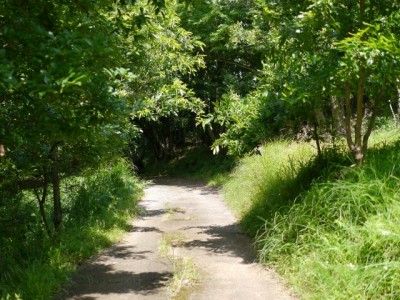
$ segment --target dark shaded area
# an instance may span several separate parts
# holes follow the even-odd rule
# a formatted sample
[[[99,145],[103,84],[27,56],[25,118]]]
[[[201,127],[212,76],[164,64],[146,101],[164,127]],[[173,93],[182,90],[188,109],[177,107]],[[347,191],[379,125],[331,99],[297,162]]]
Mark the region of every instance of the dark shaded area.
[[[144,177],[158,180],[161,176],[165,176],[179,180],[179,178],[186,178],[182,185],[185,185],[187,181],[195,183],[194,177],[197,181],[197,183],[208,181],[216,176],[229,173],[236,165],[238,158],[234,156],[226,155],[222,150],[219,154],[214,155],[210,148],[203,145],[197,145],[193,148],[183,149],[173,158],[160,160],[146,165],[142,173]]]
[[[200,194],[203,195],[218,195],[220,190],[220,188],[205,186],[204,182],[200,180],[191,179],[175,178],[159,176],[155,177],[147,178],[151,180],[152,181],[148,184],[149,186],[154,185],[177,186],[185,188],[188,191],[200,190]],[[147,215],[147,211],[145,214]]]
[[[155,227],[151,227],[135,226],[131,226],[131,230],[129,231],[134,232],[155,232],[162,233],[164,232],[159,229]]]
[[[140,217],[141,218],[151,217],[158,216],[162,215],[166,213],[166,210],[164,209],[151,210],[147,210],[143,207],[140,207],[144,210],[143,211]]]
[[[239,226],[235,224],[224,226],[196,226],[183,228],[185,230],[198,229],[200,234],[206,234],[212,236],[205,240],[201,239],[192,240],[184,243],[183,246],[189,249],[198,248],[205,248],[213,254],[228,254],[231,256],[241,258],[243,263],[248,264],[254,263],[256,259],[256,255],[255,251],[251,245],[249,239],[239,227]]]
[[[103,264],[104,261],[109,261],[109,257],[114,258],[128,260],[139,260],[148,259],[147,254],[152,253],[149,251],[134,251],[134,246],[122,245],[116,245],[103,252],[101,256],[95,258],[96,263],[92,262],[85,265],[72,278],[70,284],[63,293],[53,299],[67,299],[70,297],[78,297],[87,293],[94,294],[98,293],[104,295],[116,293],[121,294],[133,292],[143,295],[147,295],[156,294],[158,289],[164,287],[167,281],[172,277],[172,273],[168,272],[145,272],[139,273],[123,271],[116,271],[112,265]],[[80,299],[96,299],[92,297],[83,297]]]
[[[122,271],[115,272],[111,266],[99,264],[92,264],[84,268],[85,270],[84,275],[76,275],[72,280],[71,288],[69,292],[54,298],[55,299],[67,299],[70,297],[75,297],[89,293],[94,294],[96,293],[104,295],[116,293],[117,294],[122,294],[131,292],[135,292],[142,295],[149,295],[157,293],[157,289],[164,287],[167,281],[172,277],[172,273],[166,272],[146,272],[138,273]],[[80,299],[95,299],[95,297],[83,297]],[[94,282],[92,275],[92,273],[97,278]],[[75,283],[79,281],[79,285]]]
[[[115,245],[103,252],[102,255],[104,257],[112,257],[122,259],[136,260],[145,259],[147,253],[150,253],[150,251],[132,251],[135,247],[131,245]],[[97,258],[97,261],[102,261],[101,259]],[[106,258],[103,259],[106,260]]]

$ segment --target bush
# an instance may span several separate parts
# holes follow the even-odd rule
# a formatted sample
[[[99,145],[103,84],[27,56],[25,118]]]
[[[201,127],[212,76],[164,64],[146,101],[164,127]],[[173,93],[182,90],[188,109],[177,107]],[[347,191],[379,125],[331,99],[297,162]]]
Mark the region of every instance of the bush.
[[[123,161],[121,161],[111,167],[106,168],[92,176],[87,178],[79,184],[79,187],[74,194],[74,199],[70,208],[68,224],[75,226],[76,223],[83,224],[92,224],[100,219],[105,229],[113,225],[118,224],[119,218],[123,223],[126,219],[124,214],[133,215],[137,212],[137,208],[136,203],[140,196],[141,189],[136,188],[140,185],[138,179],[132,176],[132,171],[128,164]],[[75,182],[80,180],[75,178],[69,184],[73,186]]]
[[[16,195],[9,195],[1,200],[3,205],[0,210],[0,225],[6,224],[11,220],[17,220],[2,229],[0,240],[1,269],[0,278],[0,299],[50,299],[54,293],[67,279],[81,261],[93,255],[105,247],[110,245],[117,240],[125,229],[127,221],[137,212],[137,203],[142,193],[142,185],[133,174],[128,164],[122,160],[96,171],[94,175],[83,177],[66,179],[63,183],[64,187],[62,196],[64,207],[65,220],[63,229],[59,238],[55,240],[49,239],[44,230],[37,212],[38,209],[32,194],[28,192]],[[51,205],[46,210],[51,211]]]

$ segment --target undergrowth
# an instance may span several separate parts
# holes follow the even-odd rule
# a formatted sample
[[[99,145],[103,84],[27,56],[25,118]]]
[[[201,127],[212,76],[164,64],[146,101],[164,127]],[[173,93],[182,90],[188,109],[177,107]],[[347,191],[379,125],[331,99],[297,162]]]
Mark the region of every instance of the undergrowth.
[[[176,158],[171,160],[164,160],[148,163],[144,171],[144,176],[164,176],[193,179],[205,182],[211,186],[222,186],[227,181],[230,172],[235,165],[236,161],[235,157],[222,154],[214,155],[211,150],[205,147],[198,147],[187,149]]]
[[[63,189],[62,198],[63,202],[64,222],[62,232],[58,238],[49,238],[43,228],[38,212],[36,201],[32,194],[28,192],[17,195],[7,195],[2,192],[1,199],[0,222],[1,227],[0,244],[0,299],[51,299],[55,292],[62,292],[60,288],[80,263],[94,254],[118,240],[126,228],[127,221],[137,212],[137,202],[142,193],[142,185],[132,173],[130,168],[124,160],[95,172],[92,176],[66,179],[63,183]],[[52,208],[49,204],[46,211],[50,212]]]
[[[244,158],[224,188],[227,201],[239,217],[244,228],[253,236],[262,262],[274,266],[293,287],[296,293],[303,299],[400,299],[400,151],[399,132],[395,130],[390,132],[381,130],[373,137],[365,164],[361,167],[350,167],[351,162],[345,151],[338,149],[325,150],[324,154],[318,158],[308,145],[283,142],[276,142],[264,147],[262,156]]]

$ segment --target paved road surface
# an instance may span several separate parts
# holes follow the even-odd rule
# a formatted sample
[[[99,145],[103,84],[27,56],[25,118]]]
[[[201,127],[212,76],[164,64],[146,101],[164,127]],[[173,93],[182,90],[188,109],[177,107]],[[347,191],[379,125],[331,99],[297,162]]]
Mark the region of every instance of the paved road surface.
[[[257,300],[290,300],[295,299],[279,281],[274,273],[265,269],[255,262],[255,253],[248,239],[238,227],[234,217],[226,206],[217,190],[183,180],[169,179],[159,179],[147,186],[144,200],[140,203],[144,209],[143,215],[134,221],[131,230],[120,243],[108,249],[85,264],[73,279],[73,283],[64,299],[178,299]],[[174,269],[172,261],[188,261],[187,265],[195,269],[190,274],[196,274],[196,279],[183,277],[180,281],[184,287],[179,293],[171,287],[174,274],[179,277],[179,272]]]

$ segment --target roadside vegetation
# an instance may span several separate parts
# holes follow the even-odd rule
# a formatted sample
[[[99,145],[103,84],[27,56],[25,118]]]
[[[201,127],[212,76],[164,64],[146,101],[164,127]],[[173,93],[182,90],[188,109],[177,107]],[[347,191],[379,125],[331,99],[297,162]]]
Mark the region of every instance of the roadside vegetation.
[[[189,288],[197,283],[200,276],[198,269],[192,257],[186,257],[176,254],[175,247],[181,247],[185,242],[185,238],[183,234],[179,233],[173,233],[171,234],[163,234],[159,243],[159,247],[158,251],[161,256],[167,258],[172,267],[172,276],[167,282],[166,286],[172,300],[177,299],[186,299],[186,293],[190,292]]]
[[[308,143],[274,142],[265,146],[261,156],[254,156],[242,159],[231,178],[224,186],[226,200],[238,217],[243,227],[254,239],[262,262],[277,269],[302,299],[398,299],[400,295],[400,277],[398,272],[400,264],[400,230],[398,224],[400,220],[400,157],[399,128],[394,126],[384,126],[372,137],[373,145],[362,167],[350,167],[351,155],[344,150],[328,148],[319,158]]]
[[[26,192],[10,196],[2,194],[2,199],[0,213],[0,270],[0,299],[51,299],[55,292],[62,292],[61,288],[70,276],[82,262],[118,240],[126,229],[129,221],[138,213],[137,203],[142,194],[142,184],[132,172],[130,165],[122,160],[113,164],[105,166],[84,177],[71,177],[62,184],[62,191],[65,198],[64,207],[64,221],[62,232],[56,237],[47,235],[37,208],[37,201],[34,194],[30,192]],[[11,210],[13,212],[12,217],[8,217]],[[50,204],[47,209],[52,209]]]

